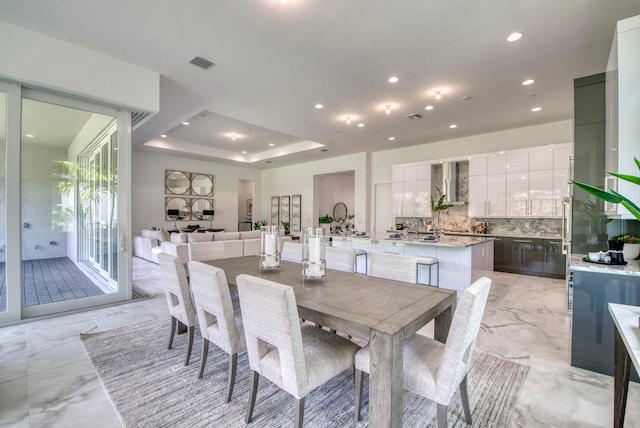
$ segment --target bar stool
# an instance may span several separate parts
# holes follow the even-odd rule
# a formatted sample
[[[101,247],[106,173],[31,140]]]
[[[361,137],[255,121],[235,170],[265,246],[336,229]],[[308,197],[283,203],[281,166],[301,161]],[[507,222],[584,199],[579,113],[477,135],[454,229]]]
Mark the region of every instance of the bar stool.
[[[417,260],[416,265],[416,283],[423,284],[418,281],[418,271],[420,266],[428,266],[429,270],[429,278],[427,283],[422,285],[431,285],[432,271],[432,267],[435,266],[437,267],[437,271],[436,282],[435,286],[439,288],[439,261],[437,258],[428,256],[414,256]]]
[[[355,273],[363,274],[367,274],[368,254],[365,250],[359,249],[355,249],[356,253],[356,266]],[[364,272],[359,271],[358,268],[359,263],[358,262],[360,256],[364,256],[364,262],[365,260],[364,268]]]

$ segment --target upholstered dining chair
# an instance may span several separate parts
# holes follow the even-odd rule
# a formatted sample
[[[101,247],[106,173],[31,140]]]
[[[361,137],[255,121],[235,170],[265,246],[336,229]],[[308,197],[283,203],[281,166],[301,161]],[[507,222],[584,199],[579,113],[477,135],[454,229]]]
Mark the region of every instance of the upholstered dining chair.
[[[165,253],[159,253],[158,260],[165,289],[165,293],[167,300],[171,317],[171,328],[168,349],[172,349],[173,341],[178,323],[185,325],[188,331],[188,345],[185,365],[189,364],[193,343],[195,327],[197,323],[197,316],[193,303],[189,284],[183,262],[178,257]]]
[[[305,397],[313,390],[353,366],[353,357],[359,347],[347,339],[309,325],[302,327],[299,321],[295,296],[292,287],[257,277],[243,274],[236,276],[239,293],[251,374],[250,379],[250,394],[246,420],[247,424],[251,421],[257,393],[259,376],[262,375],[296,398],[295,425],[300,428],[303,422]]]
[[[434,340],[420,335],[415,335],[404,344],[404,388],[437,403],[437,412],[438,428],[447,427],[447,407],[459,387],[466,423],[472,425],[472,420],[467,388],[467,375],[491,284],[490,278],[482,277],[465,289],[462,294],[453,317],[446,344]],[[370,358],[368,344],[355,355],[355,394],[356,398],[355,411],[355,419],[359,422],[361,403],[363,372],[369,372]]]
[[[356,261],[356,250],[348,248],[326,247],[325,250],[325,257],[326,267],[329,269],[353,273],[355,271]]]
[[[200,368],[198,378],[202,378],[207,358],[209,343],[213,343],[229,355],[228,384],[226,402],[231,400],[235,381],[237,362],[237,354],[246,349],[244,334],[240,311],[235,313],[226,277],[223,270],[197,261],[193,261],[188,264],[190,276],[190,282],[202,337],[202,351]]]
[[[282,245],[281,260],[293,262],[298,263],[302,263],[302,244],[294,242],[284,242]]]
[[[411,283],[417,283],[417,259],[412,256],[408,256],[384,252],[375,252],[371,254],[368,275],[374,277],[394,280]]]

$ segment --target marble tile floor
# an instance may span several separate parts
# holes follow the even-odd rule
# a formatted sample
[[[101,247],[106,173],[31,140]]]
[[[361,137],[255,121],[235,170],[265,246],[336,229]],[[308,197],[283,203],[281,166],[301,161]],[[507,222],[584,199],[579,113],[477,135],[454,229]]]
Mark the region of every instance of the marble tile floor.
[[[90,363],[79,340],[79,333],[103,331],[167,316],[166,302],[161,288],[158,265],[133,257],[133,281],[153,298],[0,328],[0,426],[15,427],[120,427],[121,423]],[[564,281],[496,272],[493,276],[493,284],[476,349],[531,366],[516,409],[513,427],[603,427],[612,426],[613,378],[570,366],[570,316],[566,313]],[[640,385],[631,383],[626,420],[628,426],[640,426]],[[428,335],[429,326],[424,329]]]

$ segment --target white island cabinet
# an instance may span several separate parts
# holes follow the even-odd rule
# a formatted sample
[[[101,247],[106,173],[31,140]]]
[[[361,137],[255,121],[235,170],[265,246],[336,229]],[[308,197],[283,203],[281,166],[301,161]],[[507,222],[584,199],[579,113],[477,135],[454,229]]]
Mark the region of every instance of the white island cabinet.
[[[369,253],[376,252],[391,252],[404,255],[436,257],[439,261],[439,286],[460,292],[470,285],[474,281],[483,276],[491,277],[493,271],[494,243],[494,238],[462,236],[442,236],[438,242],[425,241],[421,238],[412,238],[401,240],[393,240],[384,235],[374,238],[361,238],[341,236],[335,236],[331,238],[335,247],[361,249]],[[437,268],[431,269],[432,277],[430,282],[428,276],[429,270],[427,266],[420,266],[418,278],[420,283],[430,283],[436,285]],[[358,270],[363,271],[359,265]]]

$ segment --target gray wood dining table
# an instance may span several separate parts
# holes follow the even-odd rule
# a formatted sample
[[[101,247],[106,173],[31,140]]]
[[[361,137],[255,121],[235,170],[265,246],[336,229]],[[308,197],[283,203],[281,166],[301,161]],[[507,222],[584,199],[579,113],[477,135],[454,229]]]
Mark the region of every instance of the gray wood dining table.
[[[300,317],[343,333],[370,342],[369,408],[368,421],[370,427],[398,427],[402,425],[403,363],[403,343],[427,323],[435,319],[435,339],[442,342],[446,340],[455,307],[456,293],[452,290],[377,278],[359,274],[328,270],[325,277],[313,280],[303,279],[301,273],[301,264],[283,261],[280,268],[268,270],[259,270],[259,256],[243,257],[213,260],[204,262],[224,270],[232,293],[237,291],[236,276],[240,274],[254,275],[293,287]]]

